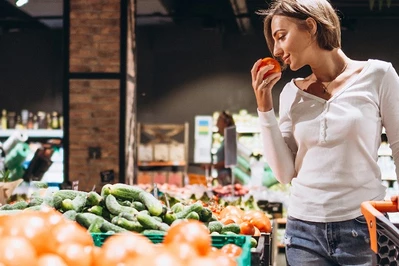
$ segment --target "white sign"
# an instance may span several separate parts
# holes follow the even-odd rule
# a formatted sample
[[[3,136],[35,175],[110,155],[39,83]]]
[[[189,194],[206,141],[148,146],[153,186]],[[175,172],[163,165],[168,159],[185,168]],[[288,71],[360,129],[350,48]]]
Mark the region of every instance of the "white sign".
[[[211,163],[211,158],[212,136],[213,132],[212,131],[213,125],[213,121],[212,116],[195,116],[195,127],[194,132],[195,130],[194,147],[194,163]]]

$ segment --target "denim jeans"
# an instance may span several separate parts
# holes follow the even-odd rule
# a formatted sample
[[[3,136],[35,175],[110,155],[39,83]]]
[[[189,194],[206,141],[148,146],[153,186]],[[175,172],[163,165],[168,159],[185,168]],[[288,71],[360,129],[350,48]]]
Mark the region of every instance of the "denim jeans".
[[[335,266],[342,265],[373,266],[377,264],[375,262],[376,256],[370,248],[370,239],[367,225],[364,217],[360,216],[355,219],[346,221],[326,223],[310,222],[303,221],[292,217],[288,217],[286,227],[285,239],[287,263],[291,266]]]

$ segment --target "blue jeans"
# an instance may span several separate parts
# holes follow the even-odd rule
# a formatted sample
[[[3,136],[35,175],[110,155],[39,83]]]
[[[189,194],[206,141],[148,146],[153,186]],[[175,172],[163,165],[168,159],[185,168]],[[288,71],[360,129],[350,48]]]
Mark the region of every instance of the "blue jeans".
[[[292,217],[288,217],[286,227],[285,239],[287,263],[291,266],[335,266],[342,265],[375,266],[376,255],[370,248],[368,228],[364,217],[360,216],[355,219],[346,221],[326,223],[310,222],[303,221]]]

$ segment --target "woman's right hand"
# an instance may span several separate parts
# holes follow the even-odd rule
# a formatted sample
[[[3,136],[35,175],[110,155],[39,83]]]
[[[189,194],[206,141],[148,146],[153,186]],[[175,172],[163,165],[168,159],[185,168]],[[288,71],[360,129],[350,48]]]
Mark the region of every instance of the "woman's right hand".
[[[262,112],[270,111],[273,107],[272,90],[273,86],[280,80],[281,76],[281,72],[271,74],[264,79],[263,78],[264,74],[275,67],[272,65],[268,65],[261,67],[258,72],[259,65],[261,64],[262,59],[258,59],[254,64],[251,70],[252,84],[256,98],[258,110]]]

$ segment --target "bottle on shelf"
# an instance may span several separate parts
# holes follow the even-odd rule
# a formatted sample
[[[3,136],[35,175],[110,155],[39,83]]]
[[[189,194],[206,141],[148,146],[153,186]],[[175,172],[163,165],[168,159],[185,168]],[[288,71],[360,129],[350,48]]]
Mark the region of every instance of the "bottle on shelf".
[[[2,115],[0,119],[1,123],[0,122],[1,126],[1,130],[2,128],[3,130],[7,129],[7,110],[3,109],[2,111]]]
[[[15,127],[15,129],[20,130],[24,129],[25,128],[22,122],[22,119],[20,115],[17,115]]]
[[[27,123],[26,126],[27,129],[33,129],[34,127],[34,116],[32,112],[29,112],[28,117]]]
[[[16,123],[16,113],[14,112],[8,112],[7,124],[7,128],[11,129],[15,129]]]
[[[60,128],[59,123],[58,114],[57,112],[53,112],[52,114],[51,123],[51,128],[54,129],[58,129]]]

